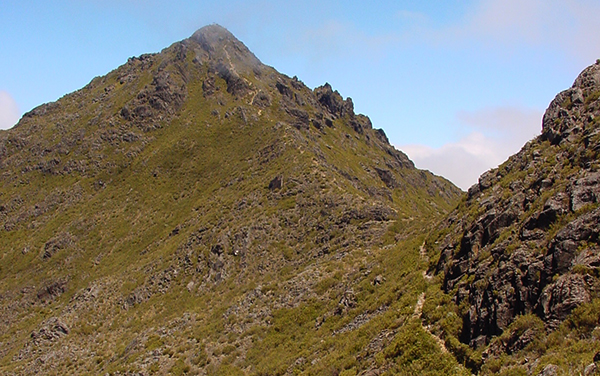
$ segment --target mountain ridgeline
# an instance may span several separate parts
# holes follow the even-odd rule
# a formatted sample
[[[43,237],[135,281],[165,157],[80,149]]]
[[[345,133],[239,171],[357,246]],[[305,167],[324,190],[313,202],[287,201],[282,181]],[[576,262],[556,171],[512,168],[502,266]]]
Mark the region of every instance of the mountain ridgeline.
[[[406,155],[391,146],[382,130],[373,129],[368,117],[354,113],[352,99],[344,99],[327,84],[312,91],[296,78],[290,78],[261,63],[246,47],[221,26],[212,25],[158,53],[128,59],[127,63],[78,91],[28,112],[13,129],[0,133],[0,235],[1,374],[138,373],[234,373],[279,374],[294,366],[318,371],[330,365],[326,354],[330,345],[319,342],[363,312],[382,317],[389,309],[372,290],[372,280],[394,270],[377,258],[403,236],[451,210],[462,192],[446,180],[415,168]],[[295,346],[304,346],[312,357],[298,355]],[[326,321],[316,332],[315,321]]]
[[[415,168],[407,156],[390,145],[386,135],[328,84],[312,89],[262,63],[225,28],[211,24],[159,53],[130,58],[125,64],[75,92],[27,112],[15,127],[0,134],[0,373],[10,375],[54,374],[151,375],[385,375],[554,374],[595,371],[594,356],[598,349],[598,252],[598,153],[600,106],[600,65],[587,68],[568,91],[559,94],[545,114],[543,133],[500,167],[485,174],[467,195],[445,179]]]

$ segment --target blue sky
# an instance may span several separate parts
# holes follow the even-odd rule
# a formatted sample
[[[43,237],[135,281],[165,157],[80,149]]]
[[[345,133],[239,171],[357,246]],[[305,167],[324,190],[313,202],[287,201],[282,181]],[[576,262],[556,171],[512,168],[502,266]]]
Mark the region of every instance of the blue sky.
[[[511,0],[351,1],[231,1],[78,0],[34,1],[4,3],[0,9],[0,129],[10,128],[24,112],[82,87],[94,77],[103,75],[125,62],[128,57],[158,51],[174,42],[186,38],[203,25],[218,23],[226,27],[248,46],[263,62],[290,76],[296,75],[311,88],[328,82],[344,96],[352,96],[356,111],[369,115],[375,127],[383,128],[394,145],[408,154],[417,166],[447,177],[466,190],[482,172],[501,163],[540,131],[542,114],[555,95],[570,86],[578,73],[600,56],[600,3],[596,0]]]

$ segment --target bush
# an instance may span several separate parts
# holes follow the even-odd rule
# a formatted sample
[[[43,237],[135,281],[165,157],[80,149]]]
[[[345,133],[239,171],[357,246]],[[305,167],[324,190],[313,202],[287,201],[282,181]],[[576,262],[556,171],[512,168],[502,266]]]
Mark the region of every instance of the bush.
[[[417,374],[438,375],[457,374],[457,372],[468,374],[465,369],[457,369],[455,361],[451,355],[443,352],[430,334],[425,331],[417,320],[412,320],[401,328],[393,342],[384,350],[384,356],[389,359],[393,359],[397,366],[397,372],[402,372],[399,374]]]
[[[457,361],[465,366],[475,373],[481,368],[482,362],[481,356],[475,352],[472,348],[465,344],[460,342],[458,339],[453,336],[448,336],[445,342],[445,345],[449,352],[450,352],[456,357]]]
[[[573,310],[567,321],[570,328],[577,332],[580,337],[589,337],[596,326],[600,325],[600,299],[594,299],[593,301],[582,305]]]
[[[190,366],[186,364],[185,363],[183,359],[179,358],[170,369],[170,374],[175,375],[182,375],[187,374],[190,370]]]

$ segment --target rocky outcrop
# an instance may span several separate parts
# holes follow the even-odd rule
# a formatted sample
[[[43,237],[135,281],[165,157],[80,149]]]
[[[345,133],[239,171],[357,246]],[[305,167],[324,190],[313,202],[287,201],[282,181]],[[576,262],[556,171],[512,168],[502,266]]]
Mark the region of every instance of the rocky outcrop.
[[[363,115],[359,115],[355,114],[353,101],[349,97],[344,100],[337,90],[335,92],[329,83],[325,83],[324,85],[316,88],[314,90],[318,103],[322,106],[328,116],[325,117],[328,119],[333,119],[347,117],[350,124],[356,132],[362,133],[366,130],[372,129],[372,125],[370,119]]]
[[[521,151],[499,167],[482,175],[478,183],[469,189],[467,200],[442,224],[449,229],[439,241],[440,258],[434,270],[444,275],[443,290],[452,294],[456,303],[468,307],[463,317],[462,341],[476,347],[488,343],[492,337],[501,334],[518,315],[533,313],[543,319],[550,330],[563,321],[576,306],[590,301],[597,291],[600,262],[600,209],[597,202],[600,197],[600,175],[598,171],[600,156],[600,64],[594,64],[582,72],[571,88],[561,93],[553,100],[544,116],[542,134],[527,144]]]
[[[169,120],[181,107],[186,97],[185,77],[169,73],[164,66],[160,66],[157,71],[153,74],[152,82],[139,91],[136,96],[121,108],[120,114],[123,119],[135,125],[145,131],[162,127],[161,123]],[[150,69],[156,62],[156,57],[151,55],[143,55],[139,58],[131,58],[124,69],[131,70],[131,75],[135,75],[135,71],[140,69]],[[186,47],[182,44],[178,48],[185,52]]]
[[[43,249],[41,256],[44,259],[48,259],[61,250],[65,249],[73,245],[73,238],[71,234],[67,233],[60,233],[45,243]]]
[[[69,327],[57,317],[51,317],[42,323],[40,328],[31,332],[29,339],[23,348],[18,354],[14,356],[13,360],[16,361],[34,357],[38,357],[43,354],[46,347],[60,340],[60,339],[69,335],[70,331]]]

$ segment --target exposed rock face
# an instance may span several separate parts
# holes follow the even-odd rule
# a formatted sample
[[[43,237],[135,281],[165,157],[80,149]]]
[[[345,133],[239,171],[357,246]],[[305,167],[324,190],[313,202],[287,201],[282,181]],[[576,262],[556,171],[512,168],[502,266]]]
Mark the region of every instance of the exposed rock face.
[[[599,285],[597,270],[600,266],[600,209],[597,204],[600,197],[600,117],[600,64],[594,64],[583,71],[571,88],[557,95],[544,115],[542,134],[527,144],[521,151],[499,167],[482,175],[478,183],[469,189],[467,199],[444,223],[451,231],[438,241],[441,254],[436,270],[444,275],[444,290],[452,293],[457,304],[465,303],[468,308],[464,316],[462,341],[476,346],[487,343],[492,337],[501,333],[520,314],[533,313],[542,318],[550,330],[566,318],[573,308],[590,300]]]

